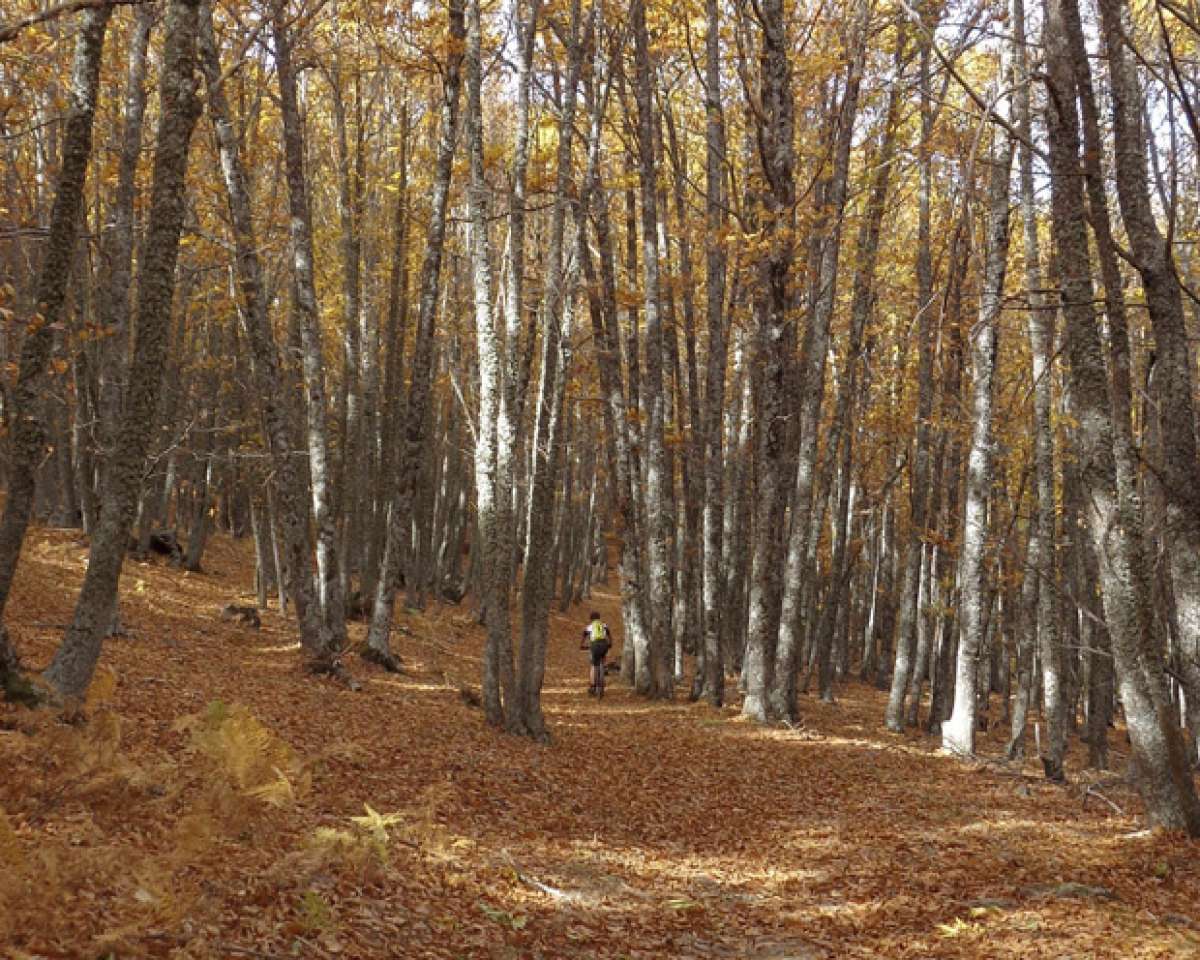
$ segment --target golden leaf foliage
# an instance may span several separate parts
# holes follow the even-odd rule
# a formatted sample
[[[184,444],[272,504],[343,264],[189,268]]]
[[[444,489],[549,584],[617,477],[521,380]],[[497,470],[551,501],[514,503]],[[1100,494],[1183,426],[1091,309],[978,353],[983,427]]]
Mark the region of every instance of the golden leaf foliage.
[[[238,792],[273,806],[283,806],[295,801],[296,788],[291,779],[303,777],[303,768],[292,749],[241,705],[226,706],[222,701],[212,701],[204,712],[184,717],[177,725],[177,729],[190,731],[193,749],[207,761],[218,778]]]

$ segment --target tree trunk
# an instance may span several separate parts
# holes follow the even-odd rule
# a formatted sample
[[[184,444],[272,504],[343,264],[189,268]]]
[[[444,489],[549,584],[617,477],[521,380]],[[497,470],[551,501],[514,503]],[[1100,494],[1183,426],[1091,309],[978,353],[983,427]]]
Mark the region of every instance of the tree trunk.
[[[665,443],[665,412],[662,310],[657,242],[659,216],[654,141],[653,87],[644,0],[632,0],[631,25],[634,40],[635,96],[637,107],[637,146],[640,194],[645,350],[644,390],[643,403],[646,413],[646,427],[642,434],[646,452],[645,473],[645,510],[647,543],[646,568],[648,593],[646,606],[649,643],[635,666],[635,686],[639,693],[654,697],[671,697],[673,681],[669,660],[671,653],[669,632],[672,589],[669,548],[671,518],[667,506],[672,482]]]
[[[97,105],[102,50],[112,7],[104,6],[83,11],[73,57],[71,83],[67,104],[61,164],[42,265],[38,275],[33,314],[29,317],[19,359],[17,381],[5,403],[11,435],[4,514],[0,524],[0,620],[4,614],[33,507],[36,482],[35,473],[43,455],[46,442],[45,430],[38,413],[48,380],[47,376],[57,330],[61,323],[83,204],[83,195],[92,143],[93,120]],[[17,662],[14,652],[3,650],[9,643],[6,633],[0,632],[0,662]]]
[[[291,40],[286,19],[286,0],[281,0],[273,16],[276,67],[278,72],[290,224],[291,255],[293,271],[293,309],[297,314],[302,350],[302,364],[307,416],[306,435],[317,549],[318,593],[323,618],[333,650],[340,650],[346,639],[344,599],[340,577],[327,422],[326,388],[321,330],[314,275],[315,267],[311,212],[305,168],[305,137],[297,96],[297,78],[292,59]]]
[[[465,24],[462,0],[451,0],[449,23],[452,41],[444,71],[443,104],[431,195],[431,207],[420,279],[418,311],[411,379],[397,458],[398,467],[387,510],[387,535],[378,586],[376,590],[367,641],[370,650],[388,654],[395,596],[401,575],[424,455],[426,423],[433,370],[433,339],[446,230],[446,220],[457,132]]]
[[[960,574],[962,632],[957,656],[954,710],[942,729],[942,747],[958,755],[974,754],[977,717],[976,683],[986,628],[985,554],[988,530],[988,497],[993,480],[992,449],[993,386],[997,355],[997,327],[1002,304],[1008,252],[1009,184],[1013,147],[1012,139],[998,131],[994,135],[1002,140],[996,147],[989,178],[987,224],[987,246],[978,324],[972,333],[973,419],[972,443],[967,466],[967,489]]]
[[[705,0],[706,26],[704,83],[706,122],[705,159],[705,282],[708,338],[706,380],[704,400],[704,451],[703,564],[704,695],[714,708],[723,705],[725,667],[721,643],[722,617],[733,614],[724,608],[721,578],[722,533],[725,490],[722,416],[725,403],[725,382],[728,350],[724,309],[726,281],[726,254],[722,236],[726,224],[724,180],[726,137],[720,86],[720,17],[718,0]]]
[[[1028,332],[1031,353],[1034,396],[1034,449],[1036,505],[1035,519],[1037,552],[1032,551],[1026,575],[1042,580],[1037,592],[1036,635],[1042,670],[1044,711],[1048,735],[1042,759],[1048,778],[1061,781],[1066,744],[1066,703],[1064,698],[1063,653],[1058,632],[1058,591],[1056,549],[1056,522],[1054,434],[1051,421],[1054,338],[1054,316],[1041,292],[1043,287],[1034,192],[1033,156],[1029,142],[1019,144],[1022,223],[1024,230],[1025,275],[1029,301]],[[1031,139],[1029,66],[1025,41],[1024,0],[1013,0],[1014,56],[1017,76],[1014,97],[1016,127],[1026,141]]]
[[[1079,134],[1075,84],[1065,19],[1079,17],[1074,0],[1047,0],[1044,33],[1050,95],[1047,114],[1050,138],[1053,231],[1057,248],[1067,340],[1073,413],[1077,423],[1077,466],[1088,522],[1098,560],[1105,615],[1109,630],[1120,697],[1124,706],[1138,782],[1151,823],[1169,829],[1184,829],[1194,836],[1200,834],[1200,809],[1181,737],[1172,716],[1161,659],[1152,626],[1149,586],[1142,552],[1141,520],[1135,503],[1118,489],[1114,449],[1114,426],[1101,349],[1094,322],[1090,268],[1083,212],[1083,191],[1079,168]]]
[[[88,566],[71,623],[44,677],[63,699],[79,701],[88,687],[114,612],[121,569],[125,557],[160,392],[170,324],[179,242],[186,205],[186,178],[190,141],[200,106],[194,86],[198,0],[172,0],[167,9],[166,44],[161,72],[159,120],[146,238],[140,266],[135,333],[124,416],[110,463],[97,530],[89,554]]]
[[[235,245],[235,262],[242,305],[242,319],[252,355],[257,396],[275,472],[274,495],[269,497],[271,529],[281,534],[287,595],[295,604],[303,648],[312,665],[320,669],[330,668],[332,645],[319,616],[320,612],[313,590],[310,555],[309,518],[303,466],[294,448],[291,424],[300,400],[287,386],[271,325],[268,300],[251,210],[246,173],[223,84],[211,19],[212,8],[206,4],[201,14],[199,29],[201,64],[205,76],[209,113],[217,141]]]
[[[565,271],[565,230],[571,180],[571,157],[576,97],[585,46],[581,39],[580,0],[572,0],[569,27],[563,35],[569,58],[559,126],[555,194],[549,234],[549,259],[545,277],[542,379],[537,412],[535,452],[528,523],[529,536],[522,601],[522,634],[517,671],[518,692],[513,728],[542,740],[547,735],[540,697],[544,675],[550,601],[553,589],[552,542],[553,500],[563,456],[563,409],[566,381],[570,374],[563,351],[569,351],[574,275]]]
[[[619,334],[615,258],[607,202],[599,181],[602,123],[606,106],[607,82],[601,92],[595,89],[607,73],[597,44],[591,91],[587,170],[580,191],[576,219],[578,254],[586,284],[600,386],[605,401],[602,407],[606,435],[619,544],[619,573],[624,633],[622,657],[632,663],[634,648],[645,642],[643,587],[639,521],[634,494],[636,476],[629,416],[621,359],[621,344]],[[586,217],[591,214],[599,256],[599,277],[586,240]]]
[[[816,478],[821,414],[832,317],[836,300],[836,284],[841,248],[843,214],[847,198],[852,141],[865,62],[871,3],[859,0],[855,19],[853,51],[839,113],[831,167],[825,187],[824,213],[815,233],[819,248],[816,296],[809,328],[806,332],[806,351],[798,415],[799,445],[796,476],[792,495],[791,530],[788,542],[775,668],[770,691],[769,714],[773,720],[795,720],[795,676],[800,645],[800,618],[803,591],[815,583],[814,570],[807,560],[817,538],[812,536],[814,483]],[[836,460],[836,446],[829,446],[830,467]]]
[[[933,114],[930,65],[932,40],[923,38],[920,53],[921,126],[918,213],[917,286],[916,324],[917,328],[917,391],[916,433],[910,470],[910,529],[905,543],[895,643],[895,659],[885,719],[886,727],[895,732],[903,731],[906,718],[905,702],[916,673],[915,697],[920,695],[917,642],[918,622],[921,615],[918,605],[923,548],[925,543],[930,461],[930,433],[929,424],[933,398],[933,274],[931,236]],[[937,24],[924,22],[921,26],[932,34]]]
[[[103,329],[105,337],[100,346],[102,377],[99,402],[99,433],[102,469],[113,449],[113,441],[119,427],[125,382],[125,359],[129,336],[129,296],[133,288],[132,266],[137,166],[142,147],[146,95],[145,82],[148,45],[155,14],[153,6],[142,5],[135,8],[135,28],[129,43],[127,80],[117,180],[110,227],[101,246],[102,271],[97,290],[97,324]]]
[[[761,370],[759,419],[758,494],[752,562],[747,651],[744,669],[746,689],[742,715],[762,723],[771,719],[770,695],[774,685],[776,645],[780,616],[782,542],[781,530],[788,487],[785,471],[789,412],[787,408],[788,328],[794,321],[791,275],[794,258],[795,184],[794,134],[795,114],[787,23],[782,0],[763,0],[757,11],[761,34],[759,93],[761,102],[757,135],[763,189],[760,213],[763,245],[758,264],[755,311]]]
[[[482,600],[487,626],[487,642],[483,660],[482,697],[487,722],[496,727],[511,727],[519,721],[513,700],[515,691],[510,614],[511,546],[505,534],[511,523],[511,458],[505,458],[509,473],[501,475],[497,461],[498,422],[509,420],[508,401],[503,388],[504,346],[498,335],[492,312],[492,287],[490,247],[487,234],[488,210],[488,187],[485,176],[482,106],[482,62],[479,0],[469,0],[467,7],[466,77],[468,98],[463,129],[470,170],[468,200],[470,215],[470,241],[478,367],[479,411],[476,430],[474,463],[478,543],[483,585]]]
[[[1146,132],[1142,123],[1143,100],[1135,64],[1126,45],[1132,29],[1125,0],[1100,0],[1099,4],[1109,64],[1114,130],[1114,167],[1120,208],[1135,266],[1141,278],[1154,335],[1154,375],[1160,399],[1158,414],[1162,453],[1159,475],[1165,502],[1164,537],[1175,604],[1175,618],[1180,638],[1182,677],[1189,706],[1187,718],[1195,744],[1192,755],[1200,746],[1200,460],[1197,452],[1193,376],[1180,282],[1169,240],[1161,234],[1156,221],[1147,179]]]

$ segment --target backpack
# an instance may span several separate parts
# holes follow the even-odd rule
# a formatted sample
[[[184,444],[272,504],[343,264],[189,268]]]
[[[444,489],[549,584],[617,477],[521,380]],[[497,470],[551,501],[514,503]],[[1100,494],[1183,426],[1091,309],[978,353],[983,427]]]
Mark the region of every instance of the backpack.
[[[590,637],[591,643],[608,643],[608,629],[606,624],[601,621],[595,621],[590,624],[588,629]]]

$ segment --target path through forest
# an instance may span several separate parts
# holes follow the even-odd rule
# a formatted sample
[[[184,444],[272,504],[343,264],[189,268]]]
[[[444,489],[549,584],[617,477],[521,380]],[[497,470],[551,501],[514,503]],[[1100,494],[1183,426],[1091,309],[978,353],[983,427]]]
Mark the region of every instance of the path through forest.
[[[219,619],[221,606],[248,597],[252,567],[249,544],[222,539],[213,545],[205,574],[188,574],[163,564],[130,564],[123,597],[128,636],[109,642],[86,724],[73,727],[7,705],[0,708],[0,864],[0,947],[7,957],[423,957],[536,958],[1133,957],[1200,956],[1200,873],[1193,843],[1139,831],[1133,792],[1108,784],[1084,806],[1080,764],[1068,763],[1071,787],[1046,785],[1032,765],[968,764],[935,754],[928,739],[882,731],[883,694],[854,684],[833,708],[803,697],[803,728],[763,730],[699,704],[644,702],[613,681],[602,703],[586,696],[585,656],[576,645],[586,609],[553,616],[545,702],[555,741],[546,747],[491,732],[459,690],[477,685],[482,634],[466,606],[402,613],[395,645],[409,672],[396,678],[349,658],[361,693],[301,674],[292,625],[267,611],[261,630]],[[48,659],[82,573],[85,552],[69,532],[39,531],[22,569],[9,623],[28,662]],[[616,595],[601,591],[589,602],[617,625]],[[1114,733],[1114,760],[1123,763],[1123,739]],[[999,755],[1000,732],[980,752]]]

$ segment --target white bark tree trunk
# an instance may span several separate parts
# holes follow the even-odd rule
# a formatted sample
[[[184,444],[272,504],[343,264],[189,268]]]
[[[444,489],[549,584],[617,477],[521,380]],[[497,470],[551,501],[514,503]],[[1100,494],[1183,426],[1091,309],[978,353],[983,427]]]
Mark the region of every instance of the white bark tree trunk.
[[[987,247],[978,323],[972,333],[973,429],[967,468],[967,488],[960,573],[962,630],[956,665],[954,712],[942,727],[943,748],[960,755],[974,754],[978,706],[977,680],[988,620],[985,555],[988,537],[988,497],[993,482],[992,448],[993,388],[997,356],[997,329],[1002,302],[1008,255],[1010,203],[1009,184],[1013,151],[1013,140],[997,128],[995,135],[999,140],[995,147],[989,179],[987,221]]]

